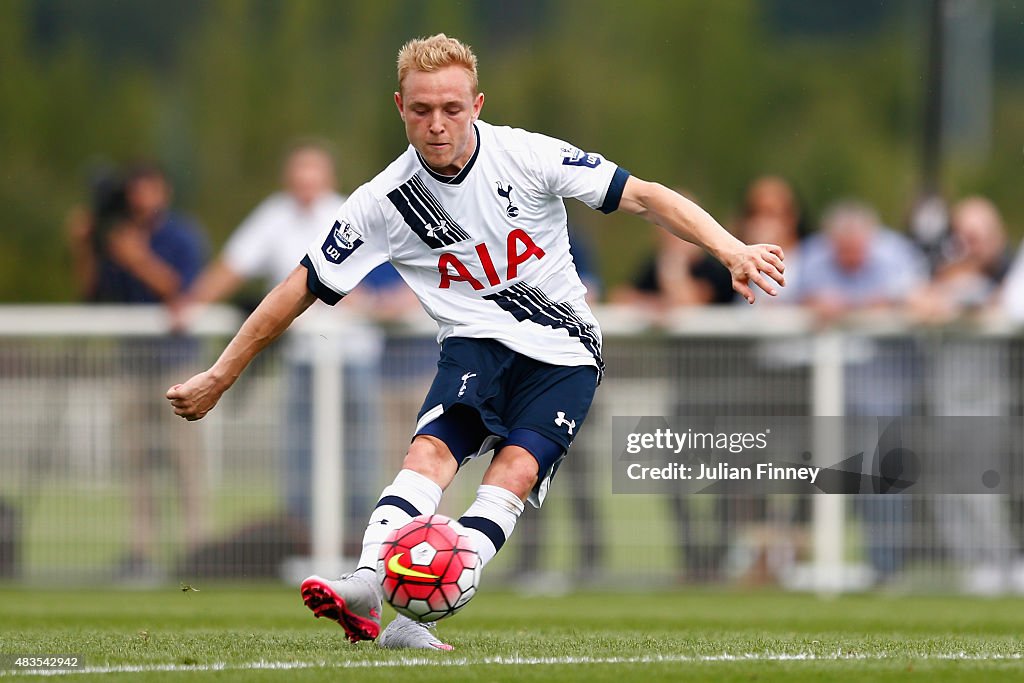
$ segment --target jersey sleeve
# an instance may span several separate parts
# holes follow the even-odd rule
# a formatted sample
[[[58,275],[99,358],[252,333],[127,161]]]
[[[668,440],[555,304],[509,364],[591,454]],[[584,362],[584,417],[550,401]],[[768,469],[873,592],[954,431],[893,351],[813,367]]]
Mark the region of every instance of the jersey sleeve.
[[[333,305],[352,290],[367,274],[389,259],[385,222],[380,208],[368,187],[364,185],[353,193],[348,200],[338,211],[332,225],[326,227],[310,245],[301,263],[307,270],[307,286],[311,292],[324,302]]]
[[[592,208],[607,213],[615,211],[618,207],[629,172],[599,154],[585,151],[561,140],[534,133],[531,141],[536,160],[542,172],[544,185],[551,194],[561,197],[578,199]]]

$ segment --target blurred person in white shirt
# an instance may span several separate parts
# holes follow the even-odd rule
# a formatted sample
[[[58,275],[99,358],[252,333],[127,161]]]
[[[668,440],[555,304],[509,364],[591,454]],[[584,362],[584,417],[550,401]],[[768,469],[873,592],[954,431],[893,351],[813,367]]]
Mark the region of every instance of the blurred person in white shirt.
[[[317,235],[330,224],[346,197],[337,191],[336,164],[329,144],[315,140],[300,140],[289,149],[283,165],[282,190],[270,195],[253,210],[231,235],[218,258],[199,278],[186,295],[186,308],[195,311],[194,305],[227,299],[249,280],[261,279],[268,290],[288,276]],[[337,415],[344,420],[344,441],[337,449],[344,454],[346,490],[345,519],[351,520],[344,533],[350,545],[358,543],[364,529],[360,518],[377,487],[378,459],[374,451],[381,439],[378,401],[374,386],[379,375],[384,334],[368,320],[396,317],[417,301],[391,266],[385,263],[369,275],[360,291],[345,299],[344,308],[358,314],[346,323],[342,357],[344,397]],[[317,336],[308,332],[290,335],[284,352],[288,370],[284,434],[283,490],[288,516],[298,523],[295,528],[306,529],[311,515],[312,461],[312,344]],[[320,316],[338,315],[320,302],[305,312],[306,323]]]
[[[938,265],[932,280],[910,297],[910,312],[918,323],[930,326],[944,326],[999,313],[1000,291],[1004,305],[1015,306],[1013,291],[1024,286],[1024,266],[1016,266],[1018,284],[1010,283],[1011,256],[1000,210],[989,199],[974,195],[957,202],[950,211],[950,249]],[[1012,533],[1005,500],[996,495],[942,495],[932,503],[938,532],[962,570],[962,589],[971,594],[994,595],[1011,590],[1024,591],[1024,567],[1020,560],[1020,547]],[[1012,399],[1010,345],[998,337],[986,338],[971,334],[945,334],[929,354],[928,391],[934,415],[990,417],[1011,415]],[[964,469],[954,474],[964,481],[971,480],[978,456],[1000,451],[999,435],[979,421],[976,428],[960,431],[952,437],[962,440],[956,446],[965,456],[955,464]]]

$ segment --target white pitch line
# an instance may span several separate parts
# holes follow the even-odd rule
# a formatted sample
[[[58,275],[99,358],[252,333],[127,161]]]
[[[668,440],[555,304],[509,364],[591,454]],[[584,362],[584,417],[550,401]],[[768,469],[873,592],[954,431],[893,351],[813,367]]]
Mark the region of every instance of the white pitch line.
[[[609,665],[632,664],[743,662],[836,661],[881,661],[892,659],[968,661],[1019,661],[1024,659],[1024,654],[969,654],[962,652],[923,655],[842,653],[819,655],[811,653],[755,653],[708,655],[657,655],[634,657],[527,657],[511,656],[474,659],[462,658],[441,659],[412,657],[390,660],[368,660],[329,662],[254,662],[183,665],[178,664],[120,665],[53,670],[0,670],[0,677],[39,676],[59,676],[81,674],[155,673],[166,672],[205,672],[251,670],[296,670],[320,668],[328,669],[393,668],[414,666],[447,667],[482,665],[516,666],[575,665]]]

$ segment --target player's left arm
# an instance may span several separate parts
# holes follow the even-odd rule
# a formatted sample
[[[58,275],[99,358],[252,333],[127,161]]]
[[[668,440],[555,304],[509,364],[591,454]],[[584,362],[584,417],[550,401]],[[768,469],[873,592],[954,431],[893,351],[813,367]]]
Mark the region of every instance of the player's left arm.
[[[300,265],[268,294],[244,323],[218,359],[210,369],[168,389],[166,396],[177,415],[191,421],[202,419],[207,413],[215,407],[221,397],[235,382],[247,366],[263,349],[280,336],[297,317],[313,304],[316,298],[307,286],[307,269]]]
[[[780,246],[769,244],[747,245],[731,234],[698,205],[660,184],[646,181],[630,176],[626,181],[618,208],[643,218],[680,238],[701,246],[724,265],[731,272],[733,288],[752,304],[756,297],[749,283],[753,283],[772,296],[777,294],[776,284],[784,287],[784,253]]]

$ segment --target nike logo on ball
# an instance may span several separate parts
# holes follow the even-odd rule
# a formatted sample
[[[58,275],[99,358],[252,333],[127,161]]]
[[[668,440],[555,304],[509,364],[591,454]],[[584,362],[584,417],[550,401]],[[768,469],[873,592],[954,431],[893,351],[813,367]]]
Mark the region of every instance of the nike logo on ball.
[[[387,569],[396,574],[415,578],[436,579],[440,578],[439,576],[423,572],[406,567],[400,564],[399,560],[405,553],[397,553],[388,560]]]

